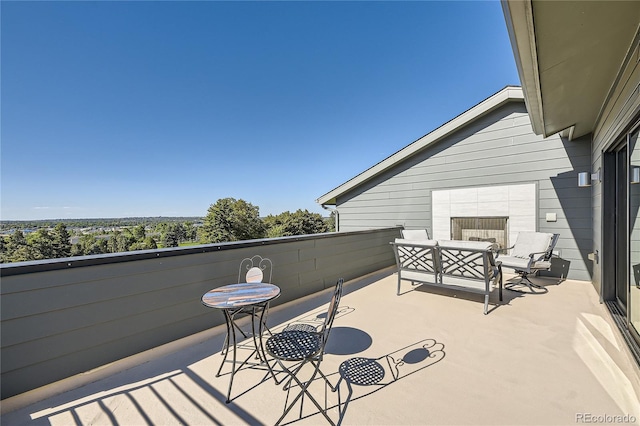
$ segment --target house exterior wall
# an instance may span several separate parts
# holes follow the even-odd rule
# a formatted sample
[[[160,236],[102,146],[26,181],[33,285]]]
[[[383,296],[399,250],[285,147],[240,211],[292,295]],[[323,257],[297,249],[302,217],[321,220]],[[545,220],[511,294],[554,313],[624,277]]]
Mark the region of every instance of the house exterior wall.
[[[591,279],[591,262],[586,258],[592,249],[592,225],[591,196],[589,190],[577,187],[577,173],[589,169],[591,162],[589,138],[572,141],[556,136],[544,138],[533,133],[524,102],[510,102],[473,122],[445,139],[433,144],[366,183],[337,198],[341,231],[356,230],[403,225],[407,229],[426,228],[432,233],[432,204],[431,195],[434,190],[533,183],[537,186],[537,231],[559,233],[560,239],[556,248],[561,258],[569,264],[568,278],[587,280]],[[556,213],[557,222],[546,222],[546,213]]]

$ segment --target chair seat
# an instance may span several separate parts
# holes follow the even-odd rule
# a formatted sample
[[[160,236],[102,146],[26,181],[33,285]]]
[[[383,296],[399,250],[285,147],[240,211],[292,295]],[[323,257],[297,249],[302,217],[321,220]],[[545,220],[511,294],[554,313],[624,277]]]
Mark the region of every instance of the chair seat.
[[[502,266],[520,270],[528,270],[530,261],[529,257],[525,258],[510,256],[500,256],[496,259],[501,262]]]
[[[284,331],[274,335],[267,340],[265,347],[268,353],[272,356],[279,359],[287,361],[300,361],[308,359],[320,353],[322,349],[322,335],[319,333],[296,330]]]
[[[524,258],[509,256],[500,256],[497,260],[501,261],[502,266],[512,268],[517,270],[521,270],[529,272],[541,269],[549,269],[551,266],[551,262],[542,260],[529,263],[532,261],[528,258]]]

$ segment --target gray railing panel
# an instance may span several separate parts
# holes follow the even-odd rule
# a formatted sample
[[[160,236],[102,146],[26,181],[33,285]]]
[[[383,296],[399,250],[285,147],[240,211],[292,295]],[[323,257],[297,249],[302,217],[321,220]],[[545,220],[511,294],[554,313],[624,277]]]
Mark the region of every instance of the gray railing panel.
[[[273,281],[281,287],[283,295],[273,303],[280,304],[332,286],[338,277],[351,279],[394,264],[393,252],[389,248],[389,242],[400,235],[396,228],[259,240],[167,250],[162,250],[1,265],[2,281],[0,295],[2,399],[189,335],[223,323],[223,315],[201,305],[200,298],[207,290],[236,281],[240,259],[256,254],[269,258],[274,262]]]

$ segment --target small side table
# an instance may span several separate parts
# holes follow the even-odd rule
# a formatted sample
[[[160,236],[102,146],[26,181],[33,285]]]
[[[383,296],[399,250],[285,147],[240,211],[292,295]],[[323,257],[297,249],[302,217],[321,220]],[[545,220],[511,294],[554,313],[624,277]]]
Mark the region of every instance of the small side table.
[[[234,375],[249,359],[253,353],[236,369],[236,356],[237,348],[236,329],[235,316],[241,312],[247,312],[247,308],[251,308],[253,339],[256,353],[261,361],[266,363],[266,357],[261,338],[264,328],[264,316],[268,309],[270,301],[280,296],[280,288],[276,285],[264,283],[241,283],[227,285],[210,290],[202,296],[202,302],[205,306],[222,310],[225,317],[227,332],[227,339],[232,339],[233,353],[231,375],[228,390],[226,403],[230,402],[230,398]],[[232,343],[227,340],[225,344],[223,360],[215,377],[219,377],[230,350]],[[256,333],[256,318],[258,318],[258,329]]]

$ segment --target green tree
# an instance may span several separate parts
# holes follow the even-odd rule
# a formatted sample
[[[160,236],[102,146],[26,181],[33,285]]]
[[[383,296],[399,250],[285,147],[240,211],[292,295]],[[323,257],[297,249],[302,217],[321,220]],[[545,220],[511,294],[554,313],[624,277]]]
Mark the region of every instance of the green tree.
[[[34,260],[50,259],[55,258],[54,239],[47,229],[42,228],[31,234],[27,239]]]
[[[71,254],[71,248],[70,235],[67,230],[66,225],[62,223],[57,223],[52,233],[53,243],[54,257],[57,258],[69,257]]]
[[[180,229],[179,224],[169,224],[166,228],[161,240],[163,247],[167,248],[170,247],[178,247],[180,240]]]
[[[142,241],[138,241],[133,244],[130,248],[130,250],[150,250],[157,249],[158,247],[156,242],[154,238],[150,236],[146,238]]]
[[[184,222],[183,225],[185,233],[185,240],[188,241],[195,241],[197,238],[197,227],[192,223],[194,222]]]
[[[4,236],[0,236],[0,263],[4,263],[8,262],[7,255],[7,240]]]
[[[287,211],[275,216],[270,215],[265,219],[265,223],[268,228],[267,234],[271,237],[285,236],[302,235],[330,232],[330,226],[321,215],[317,213],[312,213],[306,210],[300,209],[293,213]]]
[[[269,238],[275,238],[284,236],[286,231],[285,225],[280,223],[275,223],[271,225],[267,225],[266,237]]]
[[[106,244],[108,252],[113,253],[117,253],[124,252],[132,250],[130,247],[136,243],[136,239],[130,231],[121,232],[116,230],[111,234],[109,239]]]
[[[336,226],[336,211],[331,211],[329,218],[326,219],[326,221],[329,231],[327,232],[335,232]]]
[[[107,241],[103,238],[96,238],[96,236],[92,234],[83,234],[80,238],[78,243],[72,246],[72,256],[79,256],[101,254],[108,253]]]
[[[238,241],[261,238],[265,236],[265,225],[259,216],[259,208],[241,199],[237,200],[233,198],[224,198],[219,200],[208,208],[208,212],[204,220],[201,234],[203,243],[212,243]]]
[[[10,262],[16,262],[34,260],[34,255],[31,248],[28,243],[27,240],[22,231],[17,230],[10,236],[7,243],[6,252],[7,260]]]
[[[133,236],[137,242],[142,242],[145,240],[146,236],[146,232],[145,225],[142,224],[135,227],[134,227],[132,232]]]

